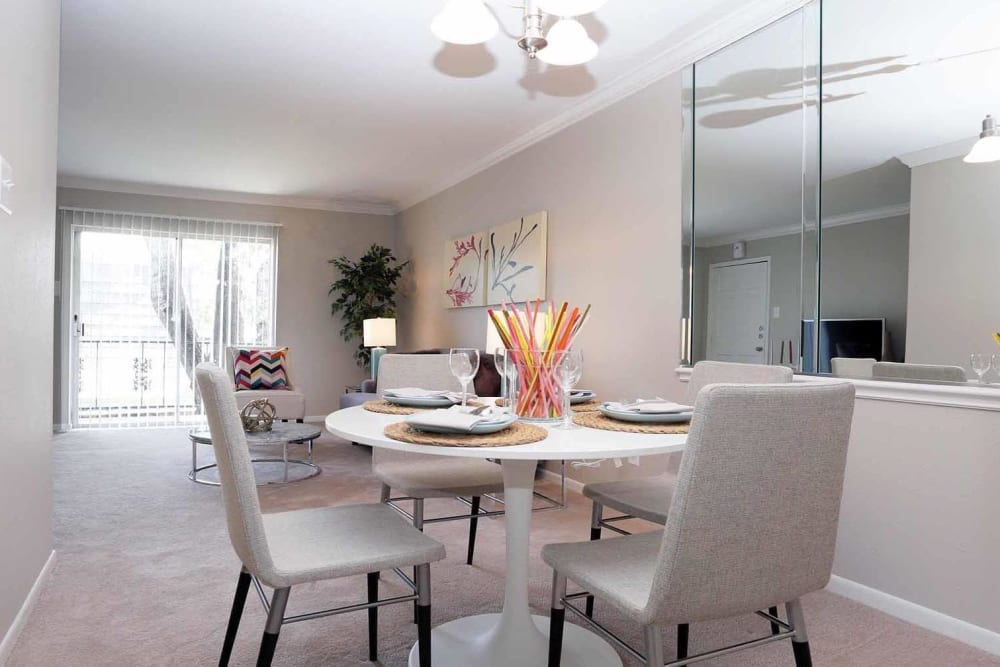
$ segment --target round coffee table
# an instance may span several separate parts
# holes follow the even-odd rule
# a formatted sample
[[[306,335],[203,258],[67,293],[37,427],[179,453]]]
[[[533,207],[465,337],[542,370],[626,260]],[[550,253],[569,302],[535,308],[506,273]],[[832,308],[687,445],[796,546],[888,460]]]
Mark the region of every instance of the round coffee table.
[[[282,445],[282,458],[253,458],[252,463],[283,463],[283,474],[281,481],[267,482],[264,484],[293,482],[311,478],[320,474],[321,468],[312,462],[314,440],[321,435],[321,429],[313,425],[297,423],[275,423],[270,431],[246,434],[248,447]],[[216,463],[198,466],[197,457],[198,445],[212,445],[211,434],[207,428],[197,428],[188,433],[192,444],[192,466],[188,476],[190,480],[198,484],[213,486],[220,486],[218,481],[198,478],[198,473],[216,467]],[[288,459],[288,448],[290,444],[305,444],[307,448],[307,460]],[[305,468],[306,474],[289,478],[289,467]]]

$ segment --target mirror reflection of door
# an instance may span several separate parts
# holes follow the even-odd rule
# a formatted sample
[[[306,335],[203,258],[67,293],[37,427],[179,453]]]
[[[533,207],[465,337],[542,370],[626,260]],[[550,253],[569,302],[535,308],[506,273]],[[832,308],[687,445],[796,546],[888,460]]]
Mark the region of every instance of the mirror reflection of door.
[[[707,322],[707,359],[719,361],[768,364],[769,336],[768,325],[770,272],[769,261],[766,257],[750,260],[712,264],[709,269],[709,288]]]

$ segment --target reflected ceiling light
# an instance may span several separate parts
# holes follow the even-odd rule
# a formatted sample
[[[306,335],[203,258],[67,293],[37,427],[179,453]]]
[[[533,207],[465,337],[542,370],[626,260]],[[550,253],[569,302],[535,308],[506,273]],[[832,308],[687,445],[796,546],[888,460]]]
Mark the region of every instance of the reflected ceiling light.
[[[431,31],[440,39],[446,42],[462,45],[469,45],[482,43],[487,41],[497,34],[499,25],[496,19],[484,3],[480,0],[449,0],[443,9],[433,20],[431,24]]]
[[[998,130],[996,121],[991,115],[987,115],[983,121],[980,137],[971,150],[964,158],[964,162],[969,163],[985,163],[989,162],[1000,161],[1000,130]]]
[[[598,54],[599,46],[590,38],[585,29],[579,22],[571,18],[563,18],[553,25],[547,35],[548,44],[546,48],[538,52],[538,58],[549,65],[567,66],[579,65],[590,61]]]
[[[527,53],[530,59],[538,57],[547,64],[564,66],[579,65],[590,61],[597,55],[599,47],[589,36],[583,26],[572,17],[593,12],[603,5],[607,0],[523,0],[523,32],[516,44]],[[490,8],[481,0],[449,0],[442,10],[432,21],[431,30],[439,39],[454,44],[477,44],[485,42],[495,35],[499,28],[496,18]],[[543,24],[548,15],[561,17],[545,35]]]
[[[559,17],[571,17],[578,16],[594,12],[604,5],[607,0],[537,0],[541,10],[549,14]]]

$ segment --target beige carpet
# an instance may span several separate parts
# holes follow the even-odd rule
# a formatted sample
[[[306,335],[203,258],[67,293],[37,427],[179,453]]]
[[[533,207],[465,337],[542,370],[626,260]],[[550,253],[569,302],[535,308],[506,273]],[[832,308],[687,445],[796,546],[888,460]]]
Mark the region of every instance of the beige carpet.
[[[72,433],[55,438],[56,564],[11,657],[10,666],[161,665],[207,665],[216,664],[239,565],[227,541],[218,489],[193,484],[186,479],[191,449],[183,430],[134,430]],[[908,624],[824,591],[804,599],[815,664],[822,666],[1000,665],[1000,659]],[[476,566],[464,565],[466,522],[430,525],[427,532],[447,544],[449,559],[433,566],[434,623],[466,615],[498,610],[502,591],[504,543],[503,520],[480,521]],[[322,476],[295,484],[261,488],[264,511],[378,500],[378,486],[368,473],[369,451],[326,436],[317,446],[317,461],[324,467]],[[281,665],[367,665],[366,614],[359,613],[290,625],[281,632],[275,663]],[[569,510],[536,514],[532,536],[531,600],[538,613],[547,613],[550,573],[536,556],[544,542],[586,539],[590,504],[573,495]],[[404,665],[416,632],[408,605],[385,608],[380,616],[382,665]],[[361,599],[365,593],[363,576],[338,582],[292,589],[290,614]],[[752,618],[694,625],[690,633],[693,652],[768,631],[764,620]],[[232,664],[252,665],[265,618],[256,599],[249,599]],[[781,643],[704,664],[716,666],[792,666],[790,645]],[[637,630],[598,605],[598,618],[635,642]],[[465,511],[452,500],[429,504],[427,513]],[[673,635],[664,639],[672,648]]]

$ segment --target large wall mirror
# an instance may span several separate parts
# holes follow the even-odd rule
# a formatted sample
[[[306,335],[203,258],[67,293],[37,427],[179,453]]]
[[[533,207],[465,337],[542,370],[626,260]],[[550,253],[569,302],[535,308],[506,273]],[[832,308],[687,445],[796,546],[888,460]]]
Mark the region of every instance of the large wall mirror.
[[[682,316],[686,362],[710,359],[789,365],[799,372],[920,381],[974,382],[993,353],[1000,353],[991,336],[1000,326],[1000,162],[966,163],[987,113],[1000,113],[1000,4],[994,0],[913,0],[873,3],[862,0],[819,0],[695,64],[685,74],[684,238],[685,310]],[[1000,367],[985,371],[984,378],[1000,387]]]

